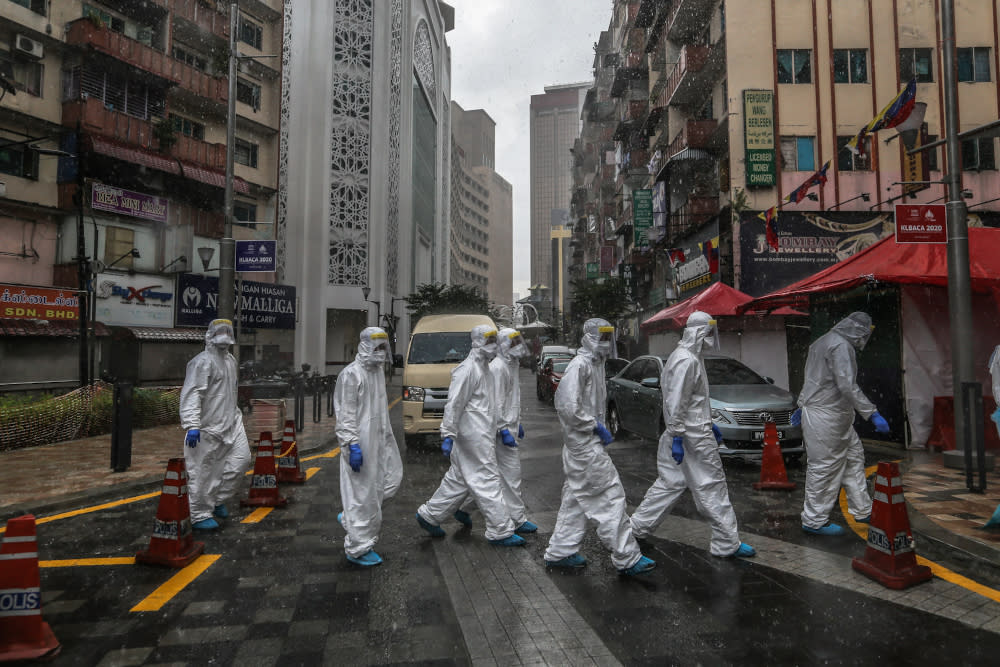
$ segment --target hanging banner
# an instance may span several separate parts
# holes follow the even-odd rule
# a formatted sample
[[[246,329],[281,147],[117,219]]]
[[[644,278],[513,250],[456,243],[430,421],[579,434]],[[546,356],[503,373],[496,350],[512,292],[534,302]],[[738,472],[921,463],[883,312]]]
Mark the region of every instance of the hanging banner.
[[[651,189],[639,189],[632,192],[632,206],[634,239],[633,246],[637,249],[645,249],[649,247],[648,233],[653,223],[653,198]]]
[[[236,261],[235,270],[239,272],[274,272],[276,264],[276,240],[236,240]]]
[[[28,287],[0,283],[0,317],[7,318],[49,320],[77,320],[79,316],[79,298],[74,290],[67,289]]]
[[[897,204],[895,210],[896,234],[895,239],[897,243],[947,243],[946,206],[933,204],[921,205]]]
[[[772,187],[776,186],[776,156],[774,123],[773,90],[743,90],[743,99],[746,182],[747,188]]]

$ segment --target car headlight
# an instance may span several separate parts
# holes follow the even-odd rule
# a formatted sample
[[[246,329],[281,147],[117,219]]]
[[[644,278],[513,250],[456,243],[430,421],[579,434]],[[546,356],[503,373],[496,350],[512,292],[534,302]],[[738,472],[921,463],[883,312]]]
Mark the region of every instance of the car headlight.
[[[402,390],[402,400],[406,401],[423,402],[425,396],[425,392],[424,388],[416,386],[405,386]]]
[[[721,410],[717,409],[711,409],[711,417],[713,421],[723,422],[721,423],[729,424],[733,423]]]

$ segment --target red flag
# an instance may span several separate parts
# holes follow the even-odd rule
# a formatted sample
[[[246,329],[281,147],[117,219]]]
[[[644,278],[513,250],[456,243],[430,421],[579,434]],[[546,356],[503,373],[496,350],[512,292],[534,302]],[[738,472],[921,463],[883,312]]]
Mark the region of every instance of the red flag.
[[[779,246],[778,237],[776,227],[776,222],[778,211],[777,206],[774,206],[757,216],[765,221],[766,231],[766,239],[769,246],[774,250],[778,250]]]

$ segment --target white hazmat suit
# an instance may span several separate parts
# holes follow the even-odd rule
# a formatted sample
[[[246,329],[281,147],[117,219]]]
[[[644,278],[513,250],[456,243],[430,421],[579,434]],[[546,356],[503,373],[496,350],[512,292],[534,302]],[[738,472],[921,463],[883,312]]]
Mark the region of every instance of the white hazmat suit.
[[[804,503],[801,517],[803,529],[809,532],[840,533],[839,526],[828,526],[830,514],[842,485],[845,489],[850,513],[859,519],[866,519],[871,513],[872,502],[864,476],[864,448],[854,428],[855,411],[866,419],[878,416],[876,408],[856,384],[857,368],[856,351],[864,348],[873,330],[871,316],[855,311],[810,345],[806,363],[803,388],[798,398],[804,441],[808,459]]]
[[[467,357],[453,370],[440,430],[442,439],[454,442],[450,454],[450,467],[432,497],[418,509],[417,514],[422,526],[434,535],[441,536],[440,523],[458,509],[469,494],[484,516],[486,538],[492,542],[504,541],[514,535],[515,527],[503,499],[502,485],[496,456],[497,406],[496,390],[489,363],[497,354],[497,330],[489,325],[478,325],[471,331],[472,347]],[[519,539],[510,542],[524,543]]]
[[[685,489],[690,489],[697,509],[711,524],[710,554],[717,556],[734,556],[741,547],[735,513],[729,498],[726,478],[719,451],[717,438],[713,433],[708,379],[702,356],[704,347],[718,348],[718,335],[714,318],[697,310],[689,316],[681,340],[665,363],[661,373],[662,411],[665,429],[659,440],[657,459],[658,476],[631,517],[632,527],[637,537],[647,537],[656,529],[682,495]],[[672,445],[676,437],[683,439],[683,454],[680,464],[676,463],[672,453]],[[754,555],[750,548],[740,555]]]
[[[991,375],[991,379],[992,395],[997,406],[991,416],[1000,434],[1000,345],[998,345],[991,355],[988,365],[988,370]]]
[[[388,352],[388,336],[380,327],[368,327],[362,331],[355,360],[338,375],[334,395],[334,408],[336,417],[335,434],[341,449],[340,462],[340,489],[344,512],[340,520],[347,534],[344,543],[347,558],[364,565],[382,562],[376,553],[366,559],[365,555],[372,551],[379,537],[382,520],[382,501],[394,496],[402,482],[402,463],[390,421],[385,385],[384,366]],[[357,446],[361,460],[356,471],[352,467],[350,450],[353,444]]]
[[[554,403],[564,434],[562,458],[565,477],[560,508],[553,533],[544,556],[546,562],[553,565],[572,558],[582,559],[578,553],[583,540],[588,520],[596,522],[598,535],[605,547],[612,551],[612,562],[619,571],[627,571],[644,558],[634,537],[627,517],[625,492],[617,471],[596,430],[604,429],[606,407],[605,360],[613,353],[614,341],[602,340],[602,330],[614,331],[606,320],[594,318],[585,321],[579,353],[569,363],[554,396]]]
[[[188,479],[188,489],[192,524],[211,520],[214,511],[220,517],[226,515],[224,503],[233,496],[250,463],[251,455],[241,413],[237,405],[238,370],[236,360],[227,348],[235,342],[231,321],[218,319],[212,322],[206,332],[206,348],[187,363],[185,379],[181,390],[179,413],[182,427],[188,431],[188,446],[183,448]]]

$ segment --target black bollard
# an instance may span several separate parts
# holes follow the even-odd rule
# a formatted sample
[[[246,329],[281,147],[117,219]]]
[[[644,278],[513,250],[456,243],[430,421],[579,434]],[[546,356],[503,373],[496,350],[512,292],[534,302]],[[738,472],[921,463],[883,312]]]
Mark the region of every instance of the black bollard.
[[[304,407],[305,399],[305,384],[301,379],[297,381],[295,389],[295,418],[296,432],[299,433],[305,431],[305,411]]]
[[[132,422],[134,403],[133,384],[126,382],[119,382],[114,385],[113,396],[113,418],[111,440],[111,468],[117,473],[126,472],[131,465],[132,435]]]
[[[323,380],[327,389],[327,417],[333,417],[335,413],[334,406],[334,396],[336,376],[334,375],[329,375]]]
[[[313,423],[320,423],[322,418],[323,397],[322,392],[323,390],[322,385],[318,378],[313,384]]]

